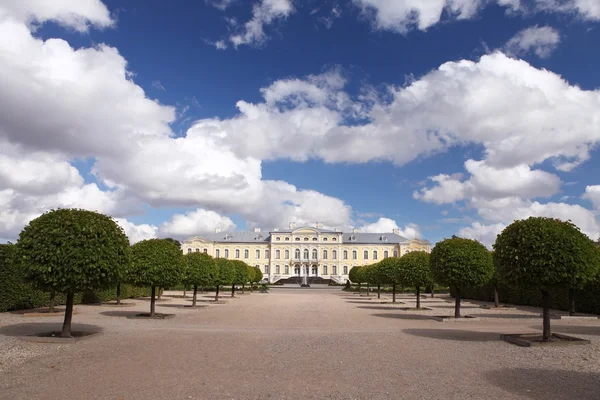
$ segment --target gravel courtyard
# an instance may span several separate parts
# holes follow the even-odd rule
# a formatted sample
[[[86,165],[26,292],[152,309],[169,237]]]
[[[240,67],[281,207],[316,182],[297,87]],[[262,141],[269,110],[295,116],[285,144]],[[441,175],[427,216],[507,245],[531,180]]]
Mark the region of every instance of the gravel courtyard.
[[[423,299],[423,305],[435,310],[416,312],[397,309],[414,306],[414,296],[400,295],[400,305],[386,304],[337,289],[298,289],[275,288],[267,295],[255,293],[228,300],[226,304],[209,304],[206,295],[199,295],[205,308],[189,309],[177,307],[190,299],[169,298],[157,303],[157,311],[177,314],[173,320],[132,320],[125,317],[149,308],[148,300],[128,300],[134,307],[77,306],[73,321],[75,330],[101,330],[99,334],[71,344],[34,343],[21,340],[20,335],[49,331],[60,327],[63,317],[30,317],[9,313],[0,314],[0,399],[7,399],[415,399],[600,399],[600,320],[576,321],[553,320],[553,330],[591,340],[591,345],[544,348],[521,348],[498,340],[500,333],[540,332],[539,310],[523,307],[510,311],[484,310],[474,303],[464,302],[463,314],[481,316],[475,321],[437,322],[430,315],[450,315],[454,310],[449,298]]]

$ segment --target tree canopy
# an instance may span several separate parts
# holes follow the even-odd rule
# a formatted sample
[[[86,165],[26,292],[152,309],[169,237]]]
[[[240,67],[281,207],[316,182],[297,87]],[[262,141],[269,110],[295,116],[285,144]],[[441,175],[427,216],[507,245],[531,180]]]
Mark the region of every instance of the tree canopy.
[[[131,252],[129,241],[122,228],[110,217],[91,211],[75,209],[59,209],[48,212],[33,220],[21,232],[17,245],[17,260],[27,268],[27,279],[33,282],[39,287],[65,293],[106,287],[117,282],[120,268],[126,267],[131,261]]]
[[[408,286],[423,287],[432,283],[432,276],[430,266],[430,256],[428,253],[419,251],[413,251],[406,254],[400,258],[398,273],[399,278],[403,285]]]
[[[183,255],[178,247],[170,241],[163,239],[150,239],[138,242],[132,246],[133,254],[133,259],[131,271],[128,281],[139,286],[157,286],[164,287],[173,286],[179,283],[184,277],[185,267]]]
[[[351,282],[360,284],[361,283],[363,278],[362,273],[362,266],[355,266],[350,269],[349,274],[348,276]]]
[[[492,278],[494,271],[494,267],[492,257],[487,248],[475,240],[453,237],[454,238],[444,240],[436,244],[431,253],[430,260],[431,270],[435,281],[450,286],[457,288],[464,287],[476,287],[485,284]]]
[[[396,285],[402,283],[400,274],[399,273],[400,268],[401,258],[394,257],[390,257],[382,260],[378,263],[380,271],[379,270],[380,275],[383,280],[383,283]]]
[[[186,261],[186,278],[185,276],[186,283],[195,287],[203,287],[212,285],[218,272],[216,263],[214,258],[207,254],[199,252],[186,254],[184,258]]]
[[[230,260],[223,258],[217,258],[216,261],[218,273],[217,272],[216,278],[214,284],[219,286],[224,285],[228,285],[233,283],[235,279],[236,273],[234,265]]]
[[[253,267],[254,269],[254,281],[255,283],[259,283],[263,278],[263,274],[259,267]]]

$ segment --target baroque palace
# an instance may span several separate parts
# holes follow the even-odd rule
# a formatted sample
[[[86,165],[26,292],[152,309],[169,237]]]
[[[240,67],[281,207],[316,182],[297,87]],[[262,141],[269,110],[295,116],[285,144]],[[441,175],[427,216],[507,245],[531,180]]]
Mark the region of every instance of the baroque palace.
[[[184,253],[203,252],[217,258],[239,259],[250,265],[259,267],[270,283],[297,277],[318,277],[340,283],[345,283],[352,267],[375,263],[386,257],[399,257],[411,251],[431,252],[431,243],[425,240],[417,239],[410,240],[400,236],[398,230],[388,233],[361,233],[355,230],[351,233],[324,229],[318,222],[315,227],[296,227],[296,223],[289,223],[289,229],[284,230],[274,229],[269,232],[262,232],[258,228],[251,232],[222,232],[217,229],[214,233],[201,237],[197,236],[184,241],[181,246]]]

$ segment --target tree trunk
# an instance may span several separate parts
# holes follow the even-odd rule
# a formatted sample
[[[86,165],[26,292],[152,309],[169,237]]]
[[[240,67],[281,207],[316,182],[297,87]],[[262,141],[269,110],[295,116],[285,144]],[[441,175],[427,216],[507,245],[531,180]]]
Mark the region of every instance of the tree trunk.
[[[433,284],[431,291],[431,298],[434,298],[435,287]]]
[[[242,286],[242,294],[245,294],[245,283],[243,283]]]
[[[67,299],[65,311],[65,315],[62,330],[60,337],[67,338],[71,338],[71,325],[73,309],[74,297],[74,292],[70,290],[67,294]]]
[[[121,286],[120,281],[118,284],[117,282],[116,295],[116,304],[119,305],[121,304]]]
[[[497,284],[494,284],[494,304],[497,309],[499,306],[499,297]]]
[[[154,317],[155,315],[155,302],[156,290],[156,286],[153,285],[151,288],[151,293],[150,312],[150,317]]]
[[[358,292],[360,296],[361,293],[361,283],[358,283]]]
[[[367,283],[367,296],[370,296],[370,283]]]
[[[219,289],[220,289],[219,285],[216,285],[216,288],[215,301],[218,301],[219,295]]]
[[[569,304],[569,314],[570,316],[574,316],[575,314],[575,304],[574,293],[574,289],[569,289],[569,300],[568,298]]]
[[[416,304],[416,308],[419,309],[420,309],[420,286],[416,286],[416,299],[417,297]]]
[[[393,303],[396,303],[396,284],[394,284],[392,285],[393,293]]]
[[[158,288],[158,300],[160,300],[162,295],[162,290],[159,286]]]
[[[550,296],[548,290],[542,290],[543,304],[543,342],[549,342],[551,337],[550,316]]]
[[[183,298],[184,298],[188,297],[186,296],[187,292],[187,285],[184,285]]]
[[[201,286],[200,289],[200,293],[204,293],[203,290],[203,286]]]
[[[378,287],[377,298],[380,299],[380,296],[381,284],[378,284]]]
[[[197,297],[197,290],[198,286],[196,285],[194,285],[193,297],[192,306],[193,307],[197,306],[196,305]]]
[[[232,284],[231,297],[234,298],[235,296],[235,284]]]
[[[461,298],[460,288],[455,288],[456,292],[455,299],[455,313],[454,317],[457,318],[461,318],[460,310]]]
[[[49,313],[54,313],[55,311],[55,290],[53,289],[52,288],[50,292],[49,307]]]

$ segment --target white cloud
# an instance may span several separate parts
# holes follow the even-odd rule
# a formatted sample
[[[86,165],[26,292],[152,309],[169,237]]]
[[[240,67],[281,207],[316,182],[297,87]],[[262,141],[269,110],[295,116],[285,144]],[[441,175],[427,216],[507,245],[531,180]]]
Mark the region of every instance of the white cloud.
[[[495,243],[497,235],[501,233],[507,225],[500,223],[486,225],[479,223],[481,222],[476,222],[471,225],[472,226],[461,228],[458,233],[459,237],[463,237],[476,240],[487,246],[489,248],[491,248],[492,244]]]
[[[81,32],[86,31],[90,24],[101,28],[112,26],[114,23],[108,10],[101,0],[79,0],[75,1],[63,0],[55,0],[51,1],[43,0],[0,0],[0,20],[12,19],[21,22],[29,24],[34,23],[41,23],[52,20],[60,24],[74,29]]]
[[[533,27],[527,28],[519,32],[507,42],[504,48],[507,53],[516,56],[522,56],[532,52],[541,58],[548,58],[560,42],[561,38],[559,32],[554,28],[547,26],[540,27],[535,26]]]
[[[156,238],[158,229],[155,225],[143,224],[137,225],[131,222],[124,218],[114,218],[115,222],[121,226],[125,232],[129,239],[131,244],[134,244],[140,241],[149,239]]]
[[[295,11],[291,0],[261,0],[257,3],[253,5],[252,16],[251,20],[245,23],[242,32],[231,35],[229,39],[236,48],[242,45],[262,45],[268,38],[264,30],[265,25],[271,25],[274,21],[284,19],[290,15]]]
[[[214,232],[217,227],[223,231],[236,229],[236,225],[229,217],[223,216],[215,212],[202,209],[195,209],[197,210],[184,214],[176,214],[171,219],[160,226],[159,232],[162,237],[184,238]]]
[[[228,47],[225,41],[223,40],[219,40],[215,42],[214,41],[214,46],[219,50],[224,50]]]
[[[571,14],[587,20],[600,20],[600,3],[595,0],[426,0],[354,0],[355,4],[360,8],[376,29],[385,30],[405,34],[414,29],[418,29],[424,31],[439,23],[444,19],[453,20],[471,19],[482,9],[491,4],[496,4],[506,9],[510,13],[529,13],[542,12]]]
[[[222,11],[223,11],[237,1],[238,0],[205,0],[207,4],[208,4]]]
[[[408,239],[418,238],[421,236],[418,224],[410,223],[403,228],[400,228],[394,220],[388,218],[382,217],[377,221],[373,223],[369,224],[365,224],[364,226],[358,228],[360,232],[377,233],[390,233],[394,231],[392,230],[398,229],[400,235]]]
[[[583,198],[591,201],[593,205],[593,206],[596,210],[600,211],[600,185],[591,185],[586,187],[584,195],[582,196]]]

